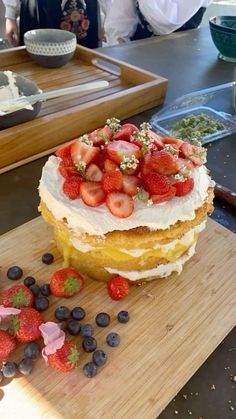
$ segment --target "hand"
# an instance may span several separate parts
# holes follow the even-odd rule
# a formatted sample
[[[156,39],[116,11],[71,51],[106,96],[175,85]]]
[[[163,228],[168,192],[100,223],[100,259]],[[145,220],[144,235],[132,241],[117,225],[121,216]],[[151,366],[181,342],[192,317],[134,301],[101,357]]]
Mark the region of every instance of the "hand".
[[[5,26],[6,36],[7,40],[9,41],[11,45],[15,47],[19,46],[19,34],[16,20],[8,18],[6,18],[6,22]]]

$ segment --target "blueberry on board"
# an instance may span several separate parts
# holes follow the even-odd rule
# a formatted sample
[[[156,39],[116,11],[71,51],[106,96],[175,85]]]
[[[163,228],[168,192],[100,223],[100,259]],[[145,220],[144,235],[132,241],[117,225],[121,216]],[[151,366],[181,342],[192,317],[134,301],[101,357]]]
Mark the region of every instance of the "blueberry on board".
[[[96,363],[90,362],[86,363],[83,367],[83,372],[86,377],[90,378],[94,377],[97,373],[97,368],[95,364]]]
[[[35,284],[36,281],[34,280],[36,279],[30,276],[29,276],[25,278],[24,281],[24,285],[29,288],[31,285]]]
[[[29,287],[29,288],[34,295],[34,296],[38,296],[40,292],[40,288],[39,285],[37,285],[36,283],[30,286]]]
[[[118,346],[120,343],[120,337],[117,333],[113,332],[112,332],[108,334],[106,338],[106,341],[109,346],[114,347]]]
[[[127,323],[129,320],[129,315],[128,311],[123,310],[121,311],[117,314],[117,318],[120,323]]]
[[[66,331],[67,329],[68,333],[74,336],[78,335],[80,331],[81,327],[80,323],[76,320],[72,319],[67,322]]]
[[[34,307],[35,307],[37,311],[41,312],[46,310],[49,306],[49,301],[47,297],[43,296],[37,296],[34,301]]]
[[[25,375],[29,375],[31,372],[33,368],[33,362],[31,358],[25,358],[21,360],[18,366],[18,370],[19,370],[21,374]]]
[[[54,256],[50,253],[46,253],[42,255],[42,261],[43,263],[48,265],[52,263],[53,263],[54,259]]]
[[[3,364],[2,371],[4,377],[7,378],[11,378],[15,376],[17,372],[17,365],[16,363],[11,361],[7,361],[7,362]]]
[[[56,318],[56,319],[61,321],[69,319],[70,315],[70,311],[68,307],[64,306],[61,306],[57,307],[54,313],[54,314]]]
[[[86,315],[85,310],[81,307],[74,307],[71,312],[71,315],[73,319],[78,320],[82,320],[85,316]]]
[[[107,360],[107,358],[106,353],[102,350],[95,350],[97,351],[93,352],[92,359],[94,363],[98,366],[101,366],[105,364]]]
[[[86,336],[83,341],[82,345],[84,350],[86,351],[84,352],[91,352],[95,351],[97,347],[97,343],[95,339],[94,338],[90,336]]]
[[[88,336],[92,336],[94,333],[94,332],[93,328],[91,324],[84,324],[86,325],[82,325],[80,331],[80,335],[84,337]]]
[[[109,325],[110,321],[110,315],[104,312],[102,312],[97,314],[95,320],[97,325],[101,327],[105,327]]]
[[[40,288],[40,290],[42,295],[47,297],[51,295],[50,285],[47,283],[43,284]]]
[[[36,359],[40,354],[41,353],[41,349],[38,343],[36,342],[29,342],[31,343],[27,343],[24,348],[24,354],[26,358]]]
[[[23,270],[18,266],[13,266],[9,268],[7,272],[7,277],[12,280],[17,280],[21,278],[23,274]]]

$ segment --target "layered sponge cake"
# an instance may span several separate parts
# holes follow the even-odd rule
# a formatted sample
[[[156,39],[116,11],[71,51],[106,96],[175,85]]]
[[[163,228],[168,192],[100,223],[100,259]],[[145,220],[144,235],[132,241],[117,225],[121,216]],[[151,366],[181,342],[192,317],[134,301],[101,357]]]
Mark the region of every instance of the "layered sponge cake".
[[[194,255],[198,236],[205,227],[208,213],[212,212],[213,192],[213,183],[204,164],[206,160],[206,151],[199,145],[193,145],[175,138],[161,137],[151,130],[149,124],[144,123],[139,128],[132,124],[121,125],[116,118],[109,119],[105,126],[78,138],[57,150],[56,155],[49,158],[43,169],[39,190],[41,200],[40,207],[44,220],[53,226],[56,243],[63,256],[65,265],[72,266],[82,274],[98,280],[107,281],[115,274],[119,274],[133,283],[139,283],[181,272],[184,264]]]

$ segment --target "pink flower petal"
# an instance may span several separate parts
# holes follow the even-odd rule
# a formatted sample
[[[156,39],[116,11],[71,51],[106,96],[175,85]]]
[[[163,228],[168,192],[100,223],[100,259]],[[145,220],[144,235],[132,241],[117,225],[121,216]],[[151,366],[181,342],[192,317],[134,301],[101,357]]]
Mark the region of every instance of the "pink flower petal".
[[[21,310],[16,308],[10,307],[5,307],[2,305],[0,305],[0,321],[11,315],[15,315],[20,313],[21,311]]]
[[[40,331],[44,341],[45,346],[46,345],[52,342],[63,335],[65,335],[65,333],[63,332],[58,324],[54,322],[47,322],[45,323],[40,325],[39,328]]]
[[[53,354],[54,353],[63,346],[65,339],[65,334],[57,323],[52,322],[48,322],[39,326],[40,331],[43,338],[46,346],[42,349],[42,355],[46,363],[48,362],[47,355]]]

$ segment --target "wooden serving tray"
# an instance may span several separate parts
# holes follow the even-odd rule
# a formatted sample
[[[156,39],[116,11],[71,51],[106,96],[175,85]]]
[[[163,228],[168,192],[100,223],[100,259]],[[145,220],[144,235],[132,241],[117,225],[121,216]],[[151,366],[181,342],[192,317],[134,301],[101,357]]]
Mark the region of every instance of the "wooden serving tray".
[[[0,145],[1,149],[0,160],[0,169],[22,160],[46,151],[50,149],[104,124],[107,118],[115,116],[121,120],[148,109],[161,104],[164,100],[167,86],[167,80],[159,76],[107,56],[99,52],[78,45],[73,59],[63,67],[53,69],[41,67],[31,60],[24,47],[0,51],[0,71],[11,70],[31,79],[44,91],[56,89],[96,80],[106,80],[110,83],[109,87],[88,92],[79,93],[59,98],[53,99],[42,104],[42,108],[39,114],[34,120],[0,131]]]
[[[71,373],[59,373],[46,366],[41,358],[36,362],[32,374],[27,377],[17,377],[0,389],[1,397],[1,418],[14,419],[22,412],[22,417],[38,419],[109,419],[113,417],[117,419],[152,419],[158,415],[201,365],[235,325],[236,313],[236,236],[212,220],[208,220],[207,228],[200,236],[196,255],[186,264],[183,272],[180,276],[174,275],[168,279],[161,279],[140,287],[131,286],[129,296],[118,302],[112,301],[107,294],[105,284],[86,280],[84,288],[78,296],[71,299],[58,299],[50,296],[50,306],[44,316],[47,320],[54,320],[53,313],[56,306],[65,305],[71,308],[78,305],[84,307],[87,314],[83,323],[93,323],[98,346],[106,351],[108,358],[107,364],[99,369],[98,375],[91,379],[83,377],[82,366],[92,358],[81,349],[80,366]],[[2,236],[1,241],[1,291],[13,283],[6,278],[6,269],[13,265],[20,265],[24,271],[24,276],[33,275],[39,284],[48,282],[52,272],[60,267],[61,259],[52,241],[51,230],[40,217]],[[108,312],[113,320],[105,330],[97,327],[94,320],[96,314],[102,311]],[[104,336],[110,331],[118,332],[121,337],[120,347],[115,348],[107,347]],[[130,312],[130,321],[126,324],[119,324],[115,315],[122,309]],[[46,251],[54,252],[55,262],[47,267],[41,261],[41,256]],[[23,349],[19,348],[12,358],[17,361],[22,358]],[[81,348],[81,337],[75,337],[79,348]]]

